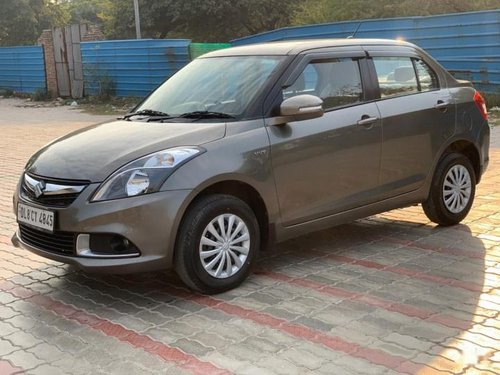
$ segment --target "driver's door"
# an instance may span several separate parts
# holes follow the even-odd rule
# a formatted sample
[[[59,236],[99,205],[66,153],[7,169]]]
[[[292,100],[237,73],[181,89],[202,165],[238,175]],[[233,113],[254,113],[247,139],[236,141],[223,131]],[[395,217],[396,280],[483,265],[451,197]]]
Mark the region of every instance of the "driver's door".
[[[304,94],[315,95],[323,99],[325,112],[324,117],[277,126],[268,126],[274,172],[282,222],[286,226],[302,223],[373,202],[376,198],[379,176],[382,134],[379,111],[374,103],[367,103],[360,68],[363,58],[340,57],[333,55],[325,56],[311,60],[304,65],[302,71],[291,86],[283,88],[282,93],[283,98]]]

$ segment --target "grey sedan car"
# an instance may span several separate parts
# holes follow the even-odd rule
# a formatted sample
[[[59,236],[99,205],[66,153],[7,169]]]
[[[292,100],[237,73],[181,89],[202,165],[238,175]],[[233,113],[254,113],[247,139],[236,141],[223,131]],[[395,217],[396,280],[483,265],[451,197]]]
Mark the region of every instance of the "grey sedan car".
[[[469,82],[456,80],[424,51],[410,43],[388,40],[332,39],[270,43],[237,47],[209,53],[187,65],[120,120],[83,129],[59,139],[41,149],[28,161],[13,199],[19,227],[12,243],[42,256],[79,266],[85,270],[118,273],[174,268],[189,288],[206,293],[217,293],[237,286],[246,278],[257,259],[258,252],[269,244],[392,209],[420,203],[429,219],[440,225],[454,225],[466,217],[473,202],[476,186],[488,164],[489,130],[485,101]]]

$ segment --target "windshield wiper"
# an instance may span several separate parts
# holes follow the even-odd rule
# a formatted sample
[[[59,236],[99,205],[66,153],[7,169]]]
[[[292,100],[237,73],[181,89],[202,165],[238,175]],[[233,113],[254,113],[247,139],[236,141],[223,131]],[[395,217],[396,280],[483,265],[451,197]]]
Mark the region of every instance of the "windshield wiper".
[[[134,116],[147,116],[170,117],[167,113],[150,109],[143,109],[145,110],[140,110],[136,112],[129,113],[125,115],[124,115],[122,119],[128,119]]]
[[[192,111],[194,112],[189,112],[182,114],[176,117],[183,118],[225,118],[229,119],[230,118],[234,120],[235,116],[225,113],[221,112],[207,111]]]

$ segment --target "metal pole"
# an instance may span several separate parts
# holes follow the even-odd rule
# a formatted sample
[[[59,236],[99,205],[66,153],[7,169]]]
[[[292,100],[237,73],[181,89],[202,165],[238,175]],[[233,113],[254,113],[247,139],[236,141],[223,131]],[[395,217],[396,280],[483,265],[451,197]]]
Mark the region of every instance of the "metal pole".
[[[141,39],[140,17],[139,10],[139,5],[138,0],[134,0],[134,5],[135,21],[136,35],[136,39]]]

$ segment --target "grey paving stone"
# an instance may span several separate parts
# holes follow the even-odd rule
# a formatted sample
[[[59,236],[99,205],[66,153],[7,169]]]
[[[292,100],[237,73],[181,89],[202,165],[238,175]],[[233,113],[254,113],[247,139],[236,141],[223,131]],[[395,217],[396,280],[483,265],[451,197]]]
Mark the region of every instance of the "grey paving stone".
[[[0,337],[4,337],[13,333],[14,332],[18,331],[20,328],[17,327],[12,325],[10,319],[12,319],[17,318],[15,317],[13,318],[11,318],[5,321],[0,321]]]
[[[246,345],[240,343],[236,345],[231,345],[224,349],[224,355],[235,358],[240,361],[245,361],[251,362],[258,358],[261,358],[262,352]]]
[[[156,311],[142,310],[133,316],[154,326],[155,326],[163,324],[173,319],[172,317],[164,315]]]
[[[302,354],[300,355],[307,356],[313,356],[317,360],[323,363],[332,363],[345,355],[343,352],[334,350],[320,344],[307,342],[308,341],[303,341],[297,342],[292,347]],[[330,335],[335,337],[335,335]]]
[[[460,331],[456,329],[441,325],[433,324],[422,322],[421,324],[413,326],[404,326],[399,329],[399,333],[410,336],[416,338],[424,339],[431,342],[441,342],[446,339],[450,337],[456,336]]]
[[[352,321],[345,326],[341,326],[335,327],[330,330],[330,335],[341,338],[345,341],[354,343],[365,346],[368,345],[377,339],[377,335],[369,333],[369,329],[365,329],[366,326],[360,327],[358,324],[355,328],[352,323]],[[384,330],[384,334],[386,333]]]
[[[282,375],[299,375],[303,374],[305,369],[294,364],[286,360],[278,358],[276,355],[271,357],[266,357],[261,359],[257,362],[257,366],[262,368],[271,369],[275,374]]]
[[[42,364],[42,365],[33,369],[28,371],[26,375],[67,375],[68,373],[60,368],[46,364]]]
[[[171,305],[182,311],[194,313],[198,312],[203,309],[204,309],[204,306],[190,301],[176,300],[171,302]],[[156,310],[162,311],[161,307],[160,307]]]
[[[118,361],[113,361],[103,368],[103,370],[111,374],[143,374],[145,375],[155,373],[147,369],[138,365],[132,361],[125,360],[120,360]]]
[[[44,342],[41,343],[29,349],[28,348],[28,352],[32,352],[35,356],[41,360],[46,361],[50,363],[57,359],[62,353],[62,351],[58,349],[55,345],[50,345]]]
[[[281,350],[281,349],[280,345],[267,340],[260,337],[251,336],[242,341],[241,344],[252,348],[257,351],[259,350],[264,352],[275,353],[276,353]]]
[[[9,293],[0,291],[0,305],[5,305],[16,300],[18,298]]]
[[[375,341],[369,344],[370,348],[378,349],[382,351],[391,355],[402,357],[408,359],[410,359],[415,356],[419,352],[416,350],[407,348],[398,344],[379,340],[375,340]]]
[[[151,313],[158,313],[165,317],[165,321],[168,321],[179,318],[185,315],[188,311],[179,309],[177,306],[174,306],[166,304],[162,304],[155,308],[156,309],[151,310]],[[143,310],[136,315],[140,317]]]
[[[78,338],[70,335],[64,332],[62,332],[57,335],[51,338],[50,343],[58,347],[61,351],[70,353],[76,355],[87,348],[88,344],[84,343]]]
[[[276,344],[279,344],[283,348],[292,347],[297,344],[297,340],[295,337],[280,331],[276,329],[267,329],[269,330],[264,330],[255,337],[262,338]]]
[[[249,367],[254,359],[252,358],[244,359],[240,359],[235,356],[217,352],[214,351],[209,353],[204,356],[200,357],[200,359],[213,363],[219,367],[225,369],[234,373],[238,374],[245,369]]]
[[[177,372],[182,372],[175,364],[167,362],[155,355],[145,352],[140,352],[136,350],[134,355],[128,359],[133,358],[133,362],[142,368],[145,368],[153,373],[165,375],[166,374],[177,374]]]
[[[12,308],[13,304],[17,304],[16,305],[20,303],[20,301],[14,301],[8,306],[0,306],[0,321],[6,320],[15,316],[19,314],[20,313]]]
[[[50,365],[55,367],[60,368],[65,372],[74,375],[89,375],[87,374],[92,373],[102,372],[102,369],[98,368],[87,361],[87,360],[70,355],[65,353],[57,360]]]
[[[33,329],[39,322],[31,317],[23,315],[17,315],[8,319],[4,322],[0,322],[0,333],[4,333],[4,332],[9,329],[5,326],[8,324],[16,328],[13,329],[21,329],[27,331]]]
[[[6,339],[0,338],[0,358],[1,358],[6,355],[20,349],[20,347],[14,345],[9,341]]]
[[[212,322],[211,320],[197,314],[193,315],[186,315],[176,320],[177,324],[178,323],[186,324],[190,326],[195,330],[199,330],[202,331],[207,329],[213,326],[217,322]]]
[[[238,373],[242,375],[273,375],[275,374],[273,370],[260,367],[256,365],[252,364],[250,364],[245,368],[239,371]]]
[[[288,348],[280,352],[280,357],[282,357],[296,365],[310,370],[314,370],[318,368],[323,364],[323,360],[310,352],[306,355],[301,351],[295,348]]]
[[[198,357],[206,354],[210,352],[215,350],[215,348],[210,346],[206,346],[202,344],[194,339],[188,339],[182,338],[172,343],[172,346],[180,349],[185,352]]]
[[[321,320],[305,316],[301,316],[293,321],[295,323],[301,324],[307,327],[317,330],[325,332],[331,331],[334,327],[338,327],[336,325],[328,324]]]
[[[24,275],[20,274],[18,274],[9,280],[16,284],[26,286],[31,284],[35,282],[36,281]]]
[[[22,364],[22,368],[25,370],[31,369],[41,365],[43,362],[31,353],[23,350],[18,350],[8,354],[3,355],[3,359],[10,361],[13,365],[18,366]]]
[[[401,334],[396,332],[393,332],[383,338],[383,340],[387,342],[396,344],[403,347],[407,349],[414,349],[419,351],[424,352],[430,349],[435,344],[425,340],[419,339],[406,335]]]
[[[228,330],[240,329],[243,333],[245,337],[252,336],[256,336],[260,334],[264,330],[268,329],[261,325],[241,318],[232,318],[225,326]]]
[[[277,318],[283,319],[289,321],[291,321],[296,319],[301,316],[299,315],[301,314],[294,313],[282,308],[278,307],[268,307],[261,311],[264,313],[269,314]]]
[[[275,297],[272,296],[266,293],[258,292],[253,292],[245,297],[245,299],[249,299],[251,301],[255,301],[259,302],[264,305],[273,305],[277,302]]]
[[[195,334],[201,330],[198,328],[192,327],[189,325],[185,323],[179,322],[175,320],[166,323],[161,326],[158,327],[161,328],[167,329],[173,333],[182,336],[189,337]]]
[[[23,331],[19,330],[12,333],[4,337],[4,338],[8,340],[15,345],[24,348],[29,348],[41,343],[42,341],[34,336],[30,333]]]
[[[164,328],[159,328],[155,327],[151,328],[144,332],[142,333],[145,335],[150,337],[155,340],[162,342],[166,344],[170,344],[185,336],[185,335],[179,333],[175,333],[171,331],[165,326],[162,327]]]
[[[326,363],[321,366],[317,369],[305,374],[312,375],[330,375],[334,374],[339,375],[357,375],[360,373],[356,371],[351,369],[348,369],[332,363]]]
[[[387,369],[381,366],[375,365],[365,360],[348,356],[343,356],[335,361],[333,365],[337,367],[341,371],[347,370],[355,374],[365,375],[373,375],[384,374]]]
[[[149,322],[135,317],[133,316],[123,316],[113,321],[114,322],[123,326],[128,329],[135,330],[133,331],[143,332],[154,326],[154,323]]]
[[[230,345],[233,345],[235,342],[232,340],[217,334],[212,333],[203,331],[194,335],[192,338],[205,346],[210,346],[214,348],[219,351]]]
[[[102,345],[98,346],[89,346],[85,349],[79,353],[79,357],[87,359],[91,362],[91,366],[95,369],[101,369],[109,365],[110,361],[118,359],[124,361],[130,358],[127,354],[131,355],[130,350],[122,350],[127,348],[127,344],[123,344],[120,348],[120,352],[110,352],[107,348]],[[140,351],[132,349],[132,357],[135,361],[140,359],[142,353]]]

